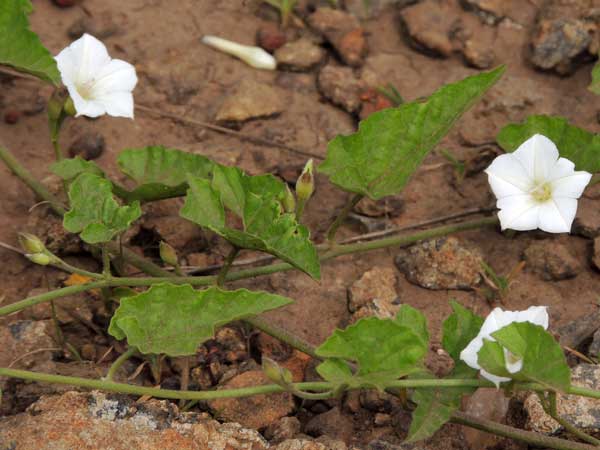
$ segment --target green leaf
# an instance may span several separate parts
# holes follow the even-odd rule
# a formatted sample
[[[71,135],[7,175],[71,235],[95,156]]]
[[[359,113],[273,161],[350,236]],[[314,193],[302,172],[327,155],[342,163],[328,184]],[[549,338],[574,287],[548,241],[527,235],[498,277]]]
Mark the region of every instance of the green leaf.
[[[460,361],[460,354],[465,347],[477,336],[484,322],[483,318],[475,314],[455,301],[450,302],[453,312],[443,323],[442,330],[443,328],[442,346],[449,354],[455,362]]]
[[[588,86],[588,90],[589,90],[595,94],[600,95],[600,59],[594,66],[591,73],[592,80],[590,85]]]
[[[55,60],[48,50],[44,47],[37,35],[30,30],[27,14],[32,11],[32,4],[27,0],[1,0],[0,5],[0,64],[5,64],[13,67],[17,70],[28,73],[56,85],[60,84],[61,78]]]
[[[416,388],[412,397],[412,401],[416,403],[417,407],[412,414],[412,420],[407,437],[406,442],[413,442],[425,439],[432,435],[452,417],[452,413],[460,407],[463,396],[473,393],[476,389],[471,387],[459,387],[455,388]],[[465,379],[476,378],[477,372],[460,361],[453,370],[451,374],[446,377],[446,379]],[[417,377],[411,376],[411,378],[432,378],[432,374],[426,373],[419,373]]]
[[[240,319],[284,306],[292,302],[289,298],[262,292],[255,292],[244,289],[233,291],[226,291],[216,287],[196,291],[189,285],[176,285],[164,283],[154,285],[146,291],[131,297],[121,299],[120,304],[110,322],[109,333],[117,339],[127,338],[128,344],[137,348],[141,353],[164,354],[171,356],[193,355],[202,343],[213,337],[215,328]]]
[[[374,113],[360,123],[358,132],[348,136],[338,136],[329,143],[327,157],[317,170],[330,176],[331,182],[345,190],[367,196],[375,200],[399,193],[426,156],[445,135],[464,112],[468,110],[501,76],[505,70],[503,66],[491,71],[482,73],[443,87],[423,102],[417,101]]]
[[[128,149],[121,152],[117,161],[121,171],[138,184],[137,188],[127,195],[128,200],[155,200],[185,195],[188,186],[187,181],[188,175],[197,178],[210,178],[214,163],[204,156],[173,149],[169,149],[162,146],[151,146],[140,149]]]
[[[81,239],[88,243],[92,244],[110,241],[116,235],[124,231],[137,219],[141,216],[141,209],[138,201],[128,206],[119,206],[112,193],[112,186],[111,182],[97,175],[89,173],[82,173],[74,180],[69,189],[70,211],[65,214],[63,222],[64,227],[67,231],[80,234]]]
[[[523,359],[523,367],[518,373],[510,375],[512,378],[536,382],[553,389],[564,392],[570,387],[570,372],[563,351],[551,334],[542,327],[529,322],[513,323],[491,334],[499,344],[518,357]]]
[[[344,330],[336,330],[316,351],[319,356],[353,361],[358,363],[358,371],[350,377],[350,370],[345,362],[332,362],[328,361],[318,366],[317,370],[326,380],[336,383],[342,382],[351,386],[374,387],[380,389],[384,389],[386,381],[391,381],[419,370],[428,348],[422,341],[421,336],[415,333],[412,328],[398,323],[394,320],[371,317],[362,319]]]
[[[262,251],[272,254],[287,262],[316,279],[320,278],[320,266],[316,249],[310,240],[308,229],[296,221],[294,214],[284,212],[282,202],[286,194],[286,189],[283,183],[271,175],[249,176],[237,168],[214,165],[212,181],[201,178],[189,177],[189,187],[184,205],[180,212],[181,216],[224,237],[237,247]],[[231,227],[226,221],[225,207],[242,220],[242,230]]]
[[[504,127],[497,136],[497,142],[505,151],[510,152],[515,150],[530,137],[536,134],[541,134],[547,137],[555,143],[559,151],[560,156],[568,159],[573,162],[578,170],[583,170],[593,173],[600,171],[600,136],[569,124],[565,118],[558,116],[534,115],[528,117],[523,124],[510,124]]]
[[[424,315],[418,310],[409,305],[403,304],[397,314],[395,320],[397,324],[405,326],[411,329],[419,338],[422,345],[427,349],[429,345],[429,335],[427,321]]]
[[[481,367],[490,373],[498,376],[512,378],[512,375],[507,371],[505,358],[504,354],[504,350],[499,343],[487,339],[483,339],[483,344],[478,353],[478,359],[477,361]]]
[[[50,170],[55,174],[64,180],[69,181],[74,179],[82,173],[88,173],[102,177],[104,177],[104,172],[93,162],[85,160],[78,156],[77,157],[62,160],[54,163],[50,166]]]

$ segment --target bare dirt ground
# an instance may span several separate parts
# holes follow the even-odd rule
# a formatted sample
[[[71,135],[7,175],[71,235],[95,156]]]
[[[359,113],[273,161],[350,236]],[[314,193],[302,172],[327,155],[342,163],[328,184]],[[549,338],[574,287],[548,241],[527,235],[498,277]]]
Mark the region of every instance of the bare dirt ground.
[[[278,115],[248,121],[236,127],[245,133],[324,155],[328,139],[354,131],[358,117],[331,103],[317,86],[316,78],[324,65],[341,65],[330,45],[323,43],[328,55],[318,67],[305,72],[255,70],[234,59],[200,44],[199,38],[210,33],[253,45],[257,30],[278,20],[273,10],[252,0],[181,0],[173,3],[159,0],[85,0],[78,6],[62,9],[45,0],[37,0],[31,21],[44,43],[55,55],[72,40],[67,33],[77,22],[106,42],[111,55],[135,64],[140,80],[135,92],[136,104],[211,123],[220,107],[244,79],[273,86],[286,105]],[[505,16],[492,25],[454,0],[427,1],[428,10],[407,13],[406,2],[374,2],[377,12],[360,21],[366,32],[369,53],[361,67],[354,68],[351,76],[376,86],[394,85],[407,102],[429,94],[444,83],[453,82],[478,71],[464,61],[460,33],[471,35],[482,55],[508,67],[503,79],[456,127],[438,148],[448,149],[459,158],[469,160],[488,152],[500,152],[493,142],[502,125],[521,120],[531,114],[557,114],[588,130],[598,130],[598,100],[587,89],[592,63],[581,57],[567,76],[533,67],[530,47],[540,9],[535,1],[501,1]],[[447,300],[454,299],[484,316],[499,302],[487,298],[484,282],[466,290],[428,289],[408,280],[393,261],[404,249],[391,249],[325,262],[320,285],[299,273],[280,274],[237,284],[257,287],[291,297],[296,303],[267,317],[317,345],[335,329],[351,322],[347,291],[367,270],[393,269],[398,300],[422,310],[429,320],[434,350],[439,343],[441,322],[451,311]],[[552,330],[597,310],[600,277],[592,262],[592,239],[600,227],[597,221],[595,230],[564,236],[531,233],[503,234],[493,228],[459,234],[460,244],[479,254],[499,274],[507,274],[523,260],[525,251],[535,242],[560,244],[559,264],[573,266],[566,277],[545,269],[535,270],[532,260],[518,275],[502,302],[503,308],[517,310],[533,305],[549,305]],[[284,149],[256,144],[138,109],[134,121],[112,118],[69,120],[61,138],[65,148],[85,133],[96,132],[105,138],[106,148],[96,161],[112,175],[126,182],[116,169],[116,157],[121,150],[159,144],[205,155],[222,163],[238,165],[251,174],[273,172],[292,181],[307,159]],[[388,200],[389,210],[368,223],[375,228],[408,225],[475,208],[492,208],[495,202],[480,167],[458,184],[446,159],[434,151],[398,198]],[[41,180],[50,177],[48,166],[53,160],[45,114],[38,106],[51,92],[34,81],[4,76],[0,80],[0,117],[14,111],[24,112],[15,123],[0,122],[1,141]],[[87,362],[77,362],[69,352],[55,352],[46,366],[58,373],[100,375],[123,347],[81,321],[65,319],[62,329],[65,340],[75,346]],[[136,241],[152,254],[160,237],[172,241],[191,266],[200,261],[219,264],[228,248],[209,235],[209,249],[202,237],[176,217],[176,209],[165,206],[154,223],[141,223],[146,230]],[[39,233],[43,205],[30,212],[35,197],[4,167],[0,165],[0,241],[16,245],[16,233],[25,229]],[[63,273],[34,266],[16,253],[0,248],[0,294],[5,304],[25,297],[32,291],[60,286],[66,277]],[[344,420],[350,420],[351,428],[334,436],[359,447],[381,437],[397,443],[406,431],[408,417],[371,408],[349,408],[348,401],[340,405]],[[318,243],[347,196],[317,175],[317,191],[306,212],[306,222]],[[54,387],[35,388],[11,381],[0,410],[5,414],[19,413],[42,393],[56,392]],[[411,26],[438,29],[442,35],[452,35],[450,50],[417,49],[407,35]],[[458,426],[446,426],[425,448],[469,448]],[[580,205],[581,223],[594,223],[593,213],[600,208],[597,189],[588,189]],[[296,405],[294,412],[304,426],[310,419],[331,409],[336,402]],[[339,236],[346,238],[369,230],[355,220],[345,224]],[[49,319],[43,310],[38,318],[25,311],[0,321],[0,328],[20,319]],[[90,321],[100,327],[107,324],[100,307],[90,306]],[[317,2],[300,1],[301,16],[321,5]],[[81,254],[71,256],[76,263],[94,267],[95,261]],[[177,381],[177,371],[166,364],[164,379]],[[376,425],[377,414],[392,414],[392,422]],[[288,30],[287,39],[292,41],[309,30]],[[135,382],[153,383],[146,368]],[[100,364],[96,363],[111,345],[117,349]],[[90,296],[81,297],[74,304],[94,302]],[[504,441],[499,448],[517,448]]]

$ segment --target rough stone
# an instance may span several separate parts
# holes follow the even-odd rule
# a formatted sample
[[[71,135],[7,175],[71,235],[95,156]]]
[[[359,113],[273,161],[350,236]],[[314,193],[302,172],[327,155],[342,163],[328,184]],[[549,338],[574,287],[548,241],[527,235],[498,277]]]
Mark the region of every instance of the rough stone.
[[[271,117],[280,114],[285,108],[285,101],[282,91],[271,86],[248,79],[244,79],[236,88],[234,92],[224,100],[216,115],[216,120],[221,123],[237,123],[254,119]]]
[[[597,269],[600,269],[600,237],[596,237],[593,242],[593,247],[592,262]]]
[[[377,201],[371,199],[365,196],[353,209],[359,214],[370,217],[396,216],[399,215],[403,208],[404,204],[402,200],[398,197],[387,197],[384,199]]]
[[[386,392],[380,392],[376,390],[366,390],[360,391],[359,398],[360,404],[366,409],[373,412],[380,412],[389,413],[400,406],[401,403],[398,397]]]
[[[270,52],[274,52],[285,44],[287,40],[285,33],[274,23],[269,22],[263,25],[257,30],[256,37],[257,45]]]
[[[575,426],[587,432],[596,433],[600,431],[600,400],[572,395],[565,395],[557,393],[557,406],[558,414]],[[546,434],[555,434],[561,430],[561,426],[545,413],[536,394],[531,393],[524,402],[524,408],[528,416],[526,423],[526,428],[538,432]],[[572,370],[571,382],[573,386],[585,387],[598,390],[600,386],[600,365],[580,364]]]
[[[284,441],[292,438],[300,432],[301,424],[299,420],[295,417],[283,417],[275,422],[268,425],[263,434],[272,444]]]
[[[68,36],[73,40],[77,40],[85,33],[91,34],[101,40],[103,40],[118,33],[120,28],[114,23],[112,14],[106,13],[102,13],[100,14],[95,14],[94,17],[84,16],[74,22],[68,27],[67,32]]]
[[[366,86],[363,81],[355,77],[353,70],[347,67],[339,66],[332,64],[328,64],[322,68],[318,75],[317,84],[320,92],[334,104],[341,107],[349,113],[357,113],[361,107],[361,93],[366,90]]]
[[[330,450],[324,444],[316,442],[311,440],[305,439],[290,439],[284,441],[275,447],[274,450]]]
[[[465,412],[471,416],[481,419],[490,420],[501,423],[505,423],[510,400],[503,391],[493,388],[480,388],[472,395],[468,399],[466,403]],[[488,433],[471,428],[466,427],[462,429],[464,437],[471,449],[490,449],[499,444],[504,439],[493,434]]]
[[[406,8],[401,11],[401,18],[409,43],[416,49],[422,52],[436,56],[447,57],[453,52],[454,48],[449,35],[449,30],[451,29],[456,18],[449,9],[449,5],[445,3],[440,3],[433,0],[426,0]]]
[[[0,367],[11,367],[19,369],[24,369],[35,370],[43,372],[53,372],[54,366],[52,359],[52,351],[38,351],[42,349],[51,349],[56,347],[51,336],[52,325],[50,321],[41,321],[21,320],[12,322],[5,326],[0,327]],[[0,389],[4,387],[4,382],[0,379]]]
[[[352,321],[355,321],[362,317],[375,316],[381,318],[393,318],[400,308],[400,303],[397,291],[397,275],[393,268],[389,267],[376,267],[364,273],[348,290],[348,310],[353,313]]]
[[[524,255],[526,263],[526,267],[538,275],[543,279],[548,281],[552,280],[556,281],[575,277],[581,270],[581,266],[578,260],[572,256],[567,247],[567,246],[555,240],[544,240],[534,242],[525,250]]]
[[[307,38],[301,38],[299,40],[287,43],[276,50],[274,55],[278,63],[278,68],[285,69],[292,71],[308,71],[320,64],[323,60],[325,56],[325,50]]]
[[[316,437],[326,435],[347,442],[349,441],[353,433],[353,424],[350,418],[342,413],[338,407],[334,407],[328,411],[317,415],[310,420],[305,426],[305,432],[310,435]]]
[[[481,45],[480,41],[474,39],[470,39],[465,42],[462,50],[465,60],[471,66],[480,69],[489,69],[495,64],[495,53],[491,48]]]
[[[588,238],[594,238],[600,235],[600,209],[597,202],[591,199],[584,197],[580,198],[576,216],[573,224],[572,231],[575,234]]]
[[[211,408],[220,419],[233,422],[237,422],[246,427],[258,429],[263,428],[267,426],[281,418],[290,414],[294,407],[294,403],[291,394],[287,393],[272,395],[261,395],[244,398],[219,399],[210,401],[209,404]],[[242,373],[234,377],[220,387],[230,389],[261,385],[264,384],[270,384],[272,382],[259,370],[254,370]],[[251,414],[247,413],[252,410]]]
[[[544,69],[554,69],[563,74],[569,73],[572,69],[572,59],[579,55],[587,49],[591,42],[590,31],[589,25],[580,20],[574,19],[560,19],[551,21],[545,20],[540,21],[532,41],[532,50],[531,61],[538,67]]]
[[[576,349],[590,338],[600,327],[600,308],[591,314],[585,314],[562,326],[557,331],[559,338],[560,345]]]
[[[311,27],[324,36],[327,41],[332,45],[344,63],[350,66],[357,67],[361,66],[367,53],[367,42],[362,28],[358,20],[352,15],[338,9],[326,8],[318,8],[315,12],[308,17],[308,22]]]
[[[101,156],[105,149],[105,139],[101,134],[94,132],[86,132],[75,139],[70,146],[68,151],[70,157],[74,157],[79,156],[86,160],[91,160],[96,159]]]
[[[504,18],[507,12],[506,8],[507,0],[460,0],[465,9],[472,11],[476,14],[486,23],[490,25],[496,24]]]
[[[430,240],[400,252],[395,260],[397,266],[405,275],[409,281],[422,287],[435,290],[454,289],[472,289],[482,280],[480,275],[482,258],[477,250],[466,248],[455,236]]]
[[[588,351],[588,355],[592,357],[597,358],[600,356],[600,329],[599,329],[594,332],[594,333],[592,337],[592,341],[589,347]]]
[[[0,444],[1,448],[33,449],[50,448],[56,450],[78,449],[83,450],[193,450],[216,449],[238,449],[267,450],[268,444],[257,431],[244,428],[236,423],[219,423],[202,414],[192,413],[179,413],[175,405],[166,401],[153,400],[141,403],[135,403],[125,396],[108,395],[98,392],[86,393],[68,392],[60,396],[45,396],[21,414],[0,419]]]

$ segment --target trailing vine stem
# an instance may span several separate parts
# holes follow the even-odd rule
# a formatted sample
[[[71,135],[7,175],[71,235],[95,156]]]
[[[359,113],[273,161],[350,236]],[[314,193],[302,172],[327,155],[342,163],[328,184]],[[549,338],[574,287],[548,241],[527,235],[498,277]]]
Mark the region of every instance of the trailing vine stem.
[[[333,244],[337,231],[352,210],[365,195],[360,194],[356,194],[350,198],[343,208],[339,213],[327,231],[327,239],[330,244]]]
[[[245,397],[258,395],[282,393],[291,390],[311,395],[308,391],[314,391],[314,398],[330,398],[337,394],[335,387],[331,382],[311,382],[293,383],[287,389],[277,384],[263,385],[233,389],[224,389],[201,391],[174,390],[139,386],[115,382],[108,380],[99,380],[50,374],[5,368],[0,368],[0,376],[4,376],[32,381],[71,385],[86,388],[142,396],[146,395],[158,398],[188,400],[194,401]],[[548,447],[560,450],[593,450],[597,447],[522,430],[488,420],[472,417],[464,413],[457,411],[452,415],[451,421],[456,423],[542,447]],[[456,379],[436,379],[414,379],[394,380],[386,383],[385,387],[391,389],[421,388],[428,387],[494,387],[490,381],[471,379],[464,380]],[[518,389],[545,391],[545,387],[541,385],[530,383],[517,383],[514,387]],[[595,398],[600,398],[600,392],[582,388]],[[371,386],[354,386],[347,389],[363,389]]]
[[[34,305],[52,300],[68,295],[93,289],[122,286],[148,286],[159,283],[186,284],[197,286],[206,286],[215,284],[218,276],[190,276],[178,277],[169,272],[159,268],[166,276],[144,277],[113,277],[80,285],[66,287],[27,298],[0,308],[0,316],[12,313]],[[488,217],[434,228],[403,236],[394,236],[366,242],[338,245],[332,249],[320,255],[320,260],[325,261],[339,256],[385,248],[407,245],[426,239],[443,236],[454,233],[483,227],[496,225],[498,221],[496,217]],[[232,281],[260,276],[293,269],[292,265],[285,263],[278,263],[265,266],[234,271],[228,273],[225,278],[228,281]]]

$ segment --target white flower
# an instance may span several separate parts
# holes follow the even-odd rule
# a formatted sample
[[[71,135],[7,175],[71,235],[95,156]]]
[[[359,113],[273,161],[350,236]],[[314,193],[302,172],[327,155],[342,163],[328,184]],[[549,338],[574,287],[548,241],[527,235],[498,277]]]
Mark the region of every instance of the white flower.
[[[577,200],[590,180],[591,174],[584,171],[575,171],[573,162],[561,157],[556,146],[548,137],[536,134],[519,146],[516,151],[498,156],[486,170],[491,187],[497,199],[497,206],[500,210],[498,214],[502,229],[508,228],[521,231],[539,228],[545,231],[554,233],[569,232],[577,210]]]
[[[504,311],[500,308],[495,308],[488,316],[484,322],[478,334],[465,348],[461,353],[460,357],[466,364],[475,369],[479,369],[482,376],[499,386],[499,383],[512,380],[509,378],[494,375],[482,369],[478,362],[478,352],[482,349],[484,339],[492,341],[496,340],[490,335],[500,329],[513,323],[529,322],[547,329],[548,325],[548,314],[545,306],[533,306],[524,311]],[[506,364],[506,368],[509,373],[518,373],[522,368],[523,361],[517,357],[506,349],[504,349],[504,353]]]
[[[209,46],[240,59],[250,66],[258,69],[271,70],[275,70],[277,63],[274,57],[263,49],[259,47],[244,45],[215,36],[207,35],[202,38],[201,42]]]
[[[137,82],[137,78],[135,68],[127,62],[117,59],[111,59],[105,46],[102,42],[88,34],[84,34],[81,38],[73,42],[55,57],[63,83],[67,88],[73,101],[77,116],[97,117],[106,114],[113,116],[133,118],[134,114],[134,105],[132,92]]]

